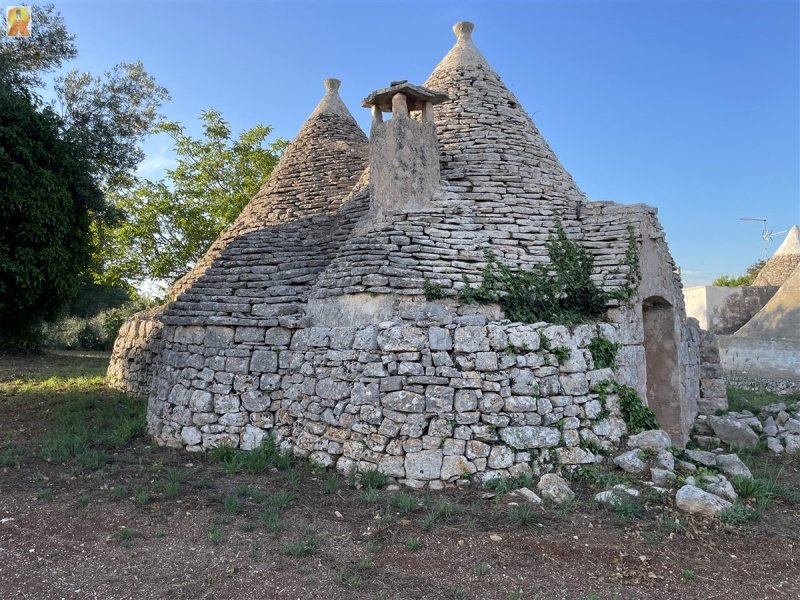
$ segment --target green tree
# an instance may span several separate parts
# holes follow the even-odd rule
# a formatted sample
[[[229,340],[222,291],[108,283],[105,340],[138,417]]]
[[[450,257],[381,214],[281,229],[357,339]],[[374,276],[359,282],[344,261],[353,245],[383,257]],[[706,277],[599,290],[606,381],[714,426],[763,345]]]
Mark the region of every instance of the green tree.
[[[719,277],[712,282],[712,286],[733,287],[751,285],[765,265],[767,261],[763,259],[755,262],[746,269],[745,273],[737,277],[729,277],[728,275],[724,274]]]
[[[34,25],[30,37],[4,40],[0,43],[0,74],[6,83],[17,91],[31,92],[35,88],[40,88],[44,86],[42,75],[56,70],[65,62],[77,56],[77,49],[74,35],[69,33],[61,16],[52,4],[31,6]]]
[[[170,98],[168,91],[158,84],[140,62],[120,63],[100,77],[73,69],[65,76],[56,79],[55,90],[62,113],[68,139],[82,146],[90,159],[95,180],[106,190],[129,184],[132,175],[144,156],[139,144],[145,136],[152,132],[154,125],[164,117],[158,112],[162,103]]]
[[[280,139],[265,145],[265,141],[271,133],[271,127],[259,125],[241,133],[234,139],[229,125],[218,111],[208,110],[201,114],[202,138],[192,138],[178,122],[164,122],[153,129],[157,132],[164,132],[172,138],[178,165],[166,171],[166,177],[158,182],[140,179],[132,186],[114,191],[110,196],[114,206],[125,216],[105,233],[107,244],[103,257],[106,280],[136,282],[148,279],[173,281],[187,272],[203,254],[224,228],[234,220],[267,178],[280,158],[288,142]]]
[[[0,232],[0,349],[27,349],[36,345],[36,332],[40,321],[55,317],[66,300],[73,296],[80,284],[79,276],[90,264],[92,249],[89,221],[90,212],[102,206],[103,196],[91,176],[87,161],[80,148],[61,138],[62,122],[49,107],[38,111],[34,99],[4,82],[0,82]]]

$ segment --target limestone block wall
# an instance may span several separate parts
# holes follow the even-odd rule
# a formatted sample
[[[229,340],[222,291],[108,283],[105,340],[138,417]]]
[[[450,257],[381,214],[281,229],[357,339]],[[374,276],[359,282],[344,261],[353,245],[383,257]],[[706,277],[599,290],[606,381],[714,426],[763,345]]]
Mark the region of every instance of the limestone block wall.
[[[473,476],[482,479],[548,469],[555,463],[578,464],[600,460],[595,452],[619,442],[626,430],[615,395],[601,400],[590,388],[603,380],[620,378],[619,371],[596,368],[588,345],[598,333],[611,341],[629,339],[623,325],[612,323],[569,327],[545,324],[487,323],[483,315],[453,311],[440,304],[407,303],[396,320],[360,327],[299,327],[300,321],[273,327],[167,325],[163,332],[164,346],[148,409],[148,428],[160,443],[197,452],[221,444],[252,450],[270,433],[287,449],[345,473],[377,469],[407,485],[439,487],[445,482]],[[620,363],[640,352],[634,344],[620,348]],[[547,346],[562,353],[562,363]]]
[[[698,403],[699,414],[713,415],[717,410],[724,410],[728,409],[727,392],[723,370],[720,360],[719,346],[716,335],[699,328],[700,396]]]
[[[123,324],[114,345],[107,375],[107,381],[110,386],[135,396],[147,398],[150,393],[153,375],[160,355],[161,340],[163,325],[161,318],[166,306],[159,306],[135,314]]]

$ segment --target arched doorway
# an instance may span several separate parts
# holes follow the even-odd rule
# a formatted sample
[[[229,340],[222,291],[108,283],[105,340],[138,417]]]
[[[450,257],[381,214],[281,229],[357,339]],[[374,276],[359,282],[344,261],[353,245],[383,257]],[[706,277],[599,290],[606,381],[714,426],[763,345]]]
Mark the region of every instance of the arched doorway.
[[[647,382],[646,389],[648,406],[653,410],[662,429],[668,432],[675,443],[682,438],[680,395],[680,384],[676,335],[675,330],[675,312],[673,306],[661,296],[652,296],[643,301],[642,309],[643,315],[645,357]]]

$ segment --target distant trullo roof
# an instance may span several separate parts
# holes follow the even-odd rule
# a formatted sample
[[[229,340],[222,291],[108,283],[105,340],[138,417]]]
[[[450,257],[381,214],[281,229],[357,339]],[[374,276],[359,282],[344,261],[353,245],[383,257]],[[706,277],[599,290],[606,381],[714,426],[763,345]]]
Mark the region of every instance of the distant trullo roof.
[[[786,339],[800,341],[800,264],[798,264],[793,271],[766,305],[741,328],[734,335],[740,337],[775,340]]]
[[[357,182],[367,164],[368,140],[339,96],[340,81],[336,79],[325,79],[326,93],[288,147],[273,173],[231,226],[227,228],[193,269],[173,286],[171,294],[175,296],[189,287],[201,276],[213,261],[236,237],[273,225],[315,215],[334,213]]]
[[[757,286],[782,286],[800,263],[800,227],[793,225],[781,244],[759,273],[752,285]]]

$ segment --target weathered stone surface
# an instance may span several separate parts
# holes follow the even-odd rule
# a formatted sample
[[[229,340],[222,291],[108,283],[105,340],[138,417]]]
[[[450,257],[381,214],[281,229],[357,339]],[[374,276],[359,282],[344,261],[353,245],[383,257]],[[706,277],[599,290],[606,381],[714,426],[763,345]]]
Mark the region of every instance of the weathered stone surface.
[[[745,463],[735,454],[728,454],[724,455],[716,455],[716,465],[726,476],[738,476],[750,479],[752,478],[752,473]]]
[[[648,449],[658,451],[671,447],[672,443],[670,438],[666,431],[660,430],[649,430],[630,436],[627,443],[629,447]]]
[[[474,474],[477,470],[474,464],[468,460],[463,456],[444,456],[441,469],[441,479],[446,480],[457,479]]]
[[[561,437],[559,430],[555,428],[534,426],[524,426],[522,427],[506,427],[500,431],[500,437],[508,445],[518,449],[524,449],[548,447],[556,447],[560,441]]]
[[[439,479],[443,462],[443,454],[441,450],[422,450],[422,451],[411,453],[405,456],[405,467],[406,477],[418,480],[428,480]]]
[[[424,397],[417,393],[401,390],[383,395],[381,399],[381,403],[383,407],[401,412],[421,413],[425,410],[426,402]]]
[[[718,455],[712,452],[700,450],[685,450],[687,457],[694,462],[706,466],[712,467],[716,466],[717,458]]]
[[[385,352],[398,352],[417,351],[421,349],[426,345],[427,337],[425,333],[421,328],[410,326],[395,326],[379,332],[377,338],[377,342],[380,349]]]
[[[733,447],[747,448],[756,446],[758,443],[758,435],[747,425],[743,424],[733,417],[727,416],[720,417],[712,415],[708,417],[708,423],[713,430],[716,436],[723,442]]]
[[[731,502],[703,490],[693,485],[685,485],[680,488],[676,494],[676,506],[681,510],[694,514],[699,514],[710,517],[716,516],[723,510],[732,506]]]
[[[573,500],[575,495],[565,480],[556,474],[546,474],[542,476],[537,484],[537,489],[543,498],[559,505]]]
[[[637,449],[623,453],[613,459],[613,463],[628,473],[637,474],[644,473],[647,468],[647,464],[639,457],[641,451]]]
[[[526,487],[523,487],[516,490],[515,491],[516,494],[526,499],[530,503],[535,505],[539,505],[542,503],[542,499],[533,491]]]

